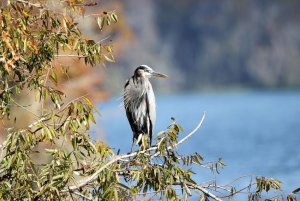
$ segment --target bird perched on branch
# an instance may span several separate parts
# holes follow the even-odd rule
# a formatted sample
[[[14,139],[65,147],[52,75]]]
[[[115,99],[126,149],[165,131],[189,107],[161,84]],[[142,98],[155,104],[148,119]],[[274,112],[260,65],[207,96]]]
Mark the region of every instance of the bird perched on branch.
[[[152,133],[155,125],[156,115],[156,109],[155,96],[149,78],[154,77],[159,77],[163,78],[168,77],[164,74],[155,72],[153,69],[146,65],[141,65],[134,71],[134,75],[127,81],[124,87],[124,104],[126,112],[127,117],[133,132],[133,143],[138,140],[140,135],[146,135],[148,140],[148,144],[151,145],[152,139]],[[142,142],[138,142],[140,146]]]

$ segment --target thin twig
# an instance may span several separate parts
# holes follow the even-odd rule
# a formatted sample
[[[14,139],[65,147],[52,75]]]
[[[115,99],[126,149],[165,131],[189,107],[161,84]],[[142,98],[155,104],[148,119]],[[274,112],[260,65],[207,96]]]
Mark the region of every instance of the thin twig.
[[[257,184],[258,183],[252,183],[254,184],[249,184],[249,185],[234,192],[232,192],[228,195],[220,197],[223,198],[227,198],[235,195],[239,193],[243,193],[241,192],[248,188],[249,188],[250,185],[250,187]],[[221,189],[223,188],[219,187],[217,187]]]
[[[206,113],[204,112],[200,121],[196,128],[186,136],[175,144],[176,145],[172,145],[168,146],[167,150],[173,149],[184,142],[185,141],[193,135],[201,126],[205,118]],[[155,154],[150,157],[153,158],[159,155],[160,153],[158,152],[156,153]]]
[[[253,175],[245,175],[238,177],[234,179],[228,183],[224,185],[222,185],[223,187],[227,187],[239,180],[247,177],[253,177]]]
[[[84,15],[84,17],[98,16],[102,15],[102,13],[90,13],[92,14]],[[116,9],[109,11],[107,11],[107,15],[108,14],[116,12]]]
[[[62,107],[61,106],[60,111],[63,111],[66,107],[67,109],[68,105],[76,101],[85,97],[89,95],[89,93],[87,93],[81,96],[71,100],[66,104],[65,103],[64,107]]]
[[[101,13],[99,14],[94,14],[96,13],[92,14],[82,16],[84,17],[84,18],[93,16],[97,16],[101,15]]]
[[[44,82],[45,87],[47,84],[48,79],[50,71],[50,69],[51,71],[53,66],[51,65],[52,66],[48,69]],[[41,101],[41,116],[43,116],[44,105],[44,101],[43,100],[39,100]],[[42,91],[40,92],[41,94],[42,97]]]
[[[71,6],[85,6],[88,7],[95,6],[98,4],[95,2],[93,3],[70,3]]]
[[[39,116],[30,110],[28,109],[24,106],[23,106],[15,101],[15,100],[12,99],[12,103],[13,102],[19,107],[20,107],[30,113],[36,117],[40,117]]]
[[[42,8],[44,7],[40,4],[39,4],[35,3],[37,4],[31,3],[28,1],[21,0],[17,0],[15,1],[25,4],[29,4],[27,5],[33,6],[38,8]]]
[[[248,188],[254,185],[256,185],[256,183],[251,183],[245,187],[242,188],[233,192],[232,191],[231,189],[228,189],[229,185],[240,179],[249,176],[247,175],[243,176],[242,176],[235,179],[231,182],[225,185],[215,185],[217,184],[211,185],[211,184],[203,186],[204,185],[200,186],[207,189],[209,189],[213,188],[213,191],[218,192],[217,189],[220,189],[226,191],[230,193],[229,195],[219,196],[221,198],[225,198],[233,196],[239,193],[244,193],[241,191],[243,191]]]
[[[85,58],[89,56],[87,55],[76,55],[68,54],[65,54],[61,55],[53,55],[56,57],[72,57],[81,58]]]
[[[110,38],[111,38],[111,35],[109,35],[100,40],[95,43],[95,44],[99,44],[103,42],[104,41],[105,41]]]
[[[196,128],[186,136],[177,143],[176,144],[175,146],[177,146],[181,144],[189,138],[195,133],[196,133],[196,132],[201,126],[204,120],[205,116],[205,112],[204,112],[199,124],[198,124]],[[171,149],[171,147],[170,145],[168,148],[168,150],[170,146]]]
[[[163,190],[153,191],[145,192],[134,194],[138,196],[145,195],[143,196],[147,195],[152,194],[157,194],[161,192],[167,191],[167,189],[161,189]],[[176,190],[181,190],[184,188],[182,187],[179,187],[175,188],[172,189]]]
[[[44,117],[43,117],[38,120],[29,125],[28,128],[30,129],[38,124],[47,120],[49,120]],[[29,129],[24,129],[22,130],[18,131],[21,133],[26,131]]]

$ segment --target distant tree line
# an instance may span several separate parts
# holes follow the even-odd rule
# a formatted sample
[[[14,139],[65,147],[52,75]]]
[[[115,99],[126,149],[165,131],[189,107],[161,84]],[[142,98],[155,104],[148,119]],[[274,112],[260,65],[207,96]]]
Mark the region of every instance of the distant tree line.
[[[272,1],[268,1],[252,0],[254,1],[240,0],[231,1],[191,0],[183,1],[157,0],[155,3],[155,23],[160,41],[168,44],[172,62],[174,64],[173,68],[179,69],[184,79],[188,79],[188,82],[183,82],[179,88],[188,88],[218,86],[226,85],[231,86],[262,87],[274,88],[281,87],[300,87],[300,82],[299,78],[300,74],[299,62],[300,64],[300,22],[299,24],[300,15],[299,11],[300,5],[300,1],[282,1],[278,0]]]

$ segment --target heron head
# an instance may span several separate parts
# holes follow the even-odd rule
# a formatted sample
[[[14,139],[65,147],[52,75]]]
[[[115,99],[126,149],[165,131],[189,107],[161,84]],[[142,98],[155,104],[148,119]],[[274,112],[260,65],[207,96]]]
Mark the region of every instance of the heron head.
[[[141,65],[137,68],[136,69],[134,75],[138,77],[146,77],[144,78],[157,77],[166,78],[167,76],[167,75],[160,73],[154,71],[153,69],[146,65]]]

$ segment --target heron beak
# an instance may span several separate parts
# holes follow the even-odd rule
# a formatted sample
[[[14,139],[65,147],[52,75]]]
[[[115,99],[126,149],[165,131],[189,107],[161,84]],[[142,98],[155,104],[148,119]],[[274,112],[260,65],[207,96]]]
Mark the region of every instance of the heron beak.
[[[152,76],[164,78],[169,77],[167,75],[160,73],[154,72],[153,71]]]

